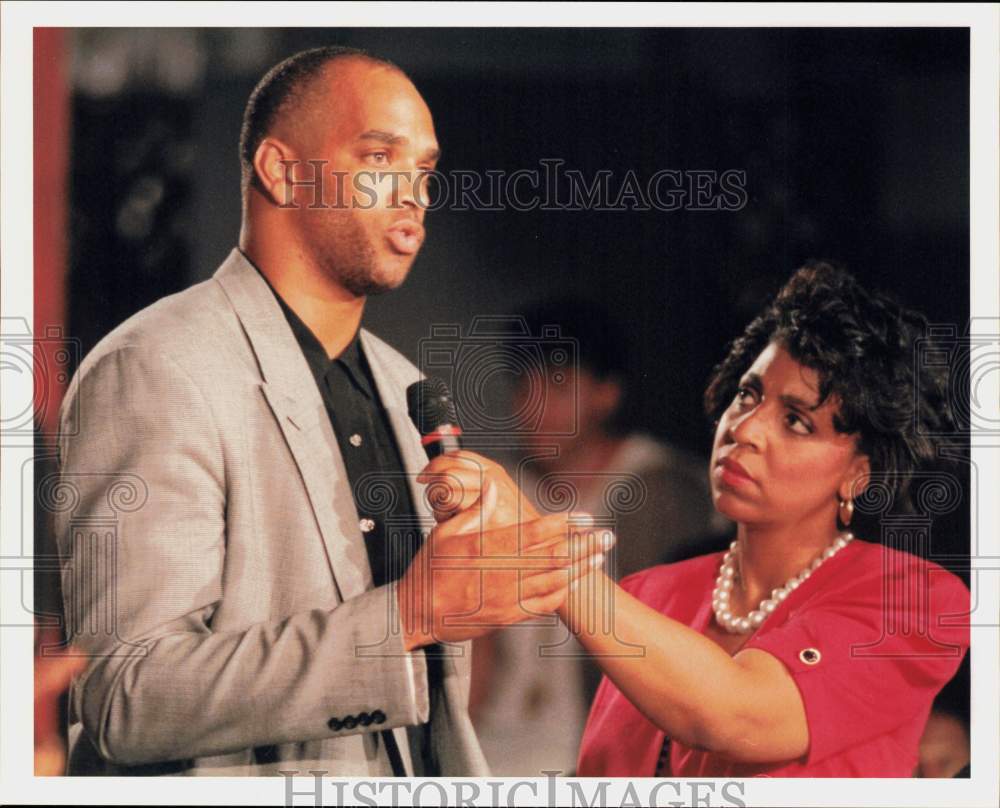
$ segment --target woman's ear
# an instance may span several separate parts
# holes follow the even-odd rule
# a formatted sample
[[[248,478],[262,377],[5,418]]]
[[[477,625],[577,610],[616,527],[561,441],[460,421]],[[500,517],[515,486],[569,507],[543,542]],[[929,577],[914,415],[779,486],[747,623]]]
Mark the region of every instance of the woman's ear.
[[[861,495],[867,487],[870,479],[871,470],[868,456],[858,453],[852,462],[838,490],[838,495],[842,502],[855,499]]]

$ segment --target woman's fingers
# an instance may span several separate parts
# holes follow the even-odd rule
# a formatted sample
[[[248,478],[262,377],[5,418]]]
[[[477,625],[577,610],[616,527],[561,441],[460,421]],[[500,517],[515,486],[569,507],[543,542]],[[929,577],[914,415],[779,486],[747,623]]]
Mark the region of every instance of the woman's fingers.
[[[521,604],[526,613],[524,620],[539,614],[549,614],[555,612],[564,603],[567,598],[569,593],[569,589],[565,587],[542,596],[525,600]]]
[[[530,577],[547,574],[550,570],[554,570],[565,577],[568,569],[573,571],[573,578],[578,577],[593,568],[602,566],[606,555],[613,545],[613,538],[595,539],[593,535],[584,534],[575,536],[570,540],[556,543],[543,547],[540,552],[522,555],[520,569],[525,580]]]
[[[569,587],[571,583],[603,565],[604,561],[603,552],[577,561],[571,567],[552,570],[540,571],[534,574],[528,573],[522,576],[521,587],[521,597],[522,601],[545,596],[558,590]]]
[[[539,541],[525,544],[522,550],[522,555],[533,556],[541,555],[553,557],[573,552],[579,555],[589,555],[595,552],[606,552],[612,548],[616,540],[614,534],[608,529],[595,529],[592,518],[585,515],[582,521],[579,516],[570,514],[568,518],[566,531],[561,534],[551,534],[546,529],[546,537]]]
[[[440,549],[434,553],[433,566],[439,569],[468,565],[470,559],[476,559],[478,568],[485,570],[508,570],[512,573],[517,572],[525,579],[554,572],[567,584],[572,580],[603,561],[603,557],[613,546],[615,537],[609,530],[594,530],[592,518],[584,514],[555,514],[525,524],[489,530],[483,529],[496,506],[497,494],[496,486],[489,480],[480,500],[472,507],[437,526],[434,539]],[[567,577],[568,568],[573,568],[572,576]]]

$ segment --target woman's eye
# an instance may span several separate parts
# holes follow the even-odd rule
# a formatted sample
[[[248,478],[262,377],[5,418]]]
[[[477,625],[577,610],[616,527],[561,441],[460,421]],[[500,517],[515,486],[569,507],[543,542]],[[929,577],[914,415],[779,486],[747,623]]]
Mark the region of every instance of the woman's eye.
[[[756,397],[755,392],[752,388],[746,387],[739,387],[736,393],[736,402],[742,407],[752,406]]]
[[[791,429],[798,434],[808,435],[812,433],[812,426],[804,419],[795,412],[789,412],[786,417],[786,421]]]

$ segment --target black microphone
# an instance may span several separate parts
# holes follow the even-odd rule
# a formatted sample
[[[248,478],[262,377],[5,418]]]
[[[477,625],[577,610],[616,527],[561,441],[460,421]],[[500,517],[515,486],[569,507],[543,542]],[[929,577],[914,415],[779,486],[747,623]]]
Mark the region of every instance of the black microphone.
[[[421,436],[421,440],[430,461],[441,455],[461,449],[460,437],[461,433],[454,403],[448,386],[441,378],[429,377],[408,386],[406,393],[409,415]]]

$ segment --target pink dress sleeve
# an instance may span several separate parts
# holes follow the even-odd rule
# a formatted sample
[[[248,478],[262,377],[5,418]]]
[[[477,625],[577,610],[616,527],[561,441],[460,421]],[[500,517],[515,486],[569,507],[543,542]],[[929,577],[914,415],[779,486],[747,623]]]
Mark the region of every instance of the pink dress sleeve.
[[[969,644],[969,591],[959,578],[935,564],[901,553],[885,550],[882,563],[870,564],[855,578],[831,587],[792,615],[783,625],[754,637],[744,647],[761,649],[781,660],[793,677],[804,703],[809,730],[809,750],[803,764],[807,767],[883,736],[896,738],[902,753],[914,758],[917,739],[900,736],[920,732],[935,695],[954,675]]]

